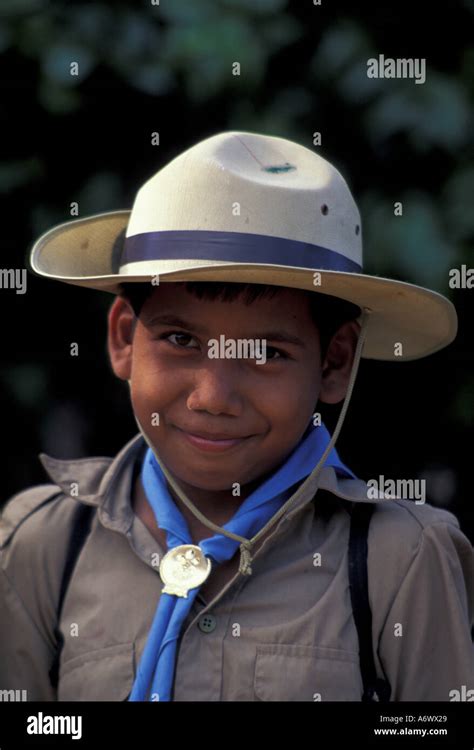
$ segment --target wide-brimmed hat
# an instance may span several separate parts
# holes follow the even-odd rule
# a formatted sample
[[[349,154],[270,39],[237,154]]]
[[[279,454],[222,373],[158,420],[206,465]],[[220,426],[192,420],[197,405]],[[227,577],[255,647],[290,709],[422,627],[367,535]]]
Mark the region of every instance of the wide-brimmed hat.
[[[399,361],[421,358],[446,347],[456,337],[457,317],[453,304],[441,294],[416,285],[363,272],[361,216],[345,179],[335,167],[313,150],[287,139],[255,133],[226,131],[201,141],[171,160],[139,188],[132,209],[102,213],[57,225],[40,236],[31,248],[30,269],[43,277],[118,294],[124,282],[146,282],[223,281],[267,284],[302,289],[344,299],[370,312],[362,358]]]

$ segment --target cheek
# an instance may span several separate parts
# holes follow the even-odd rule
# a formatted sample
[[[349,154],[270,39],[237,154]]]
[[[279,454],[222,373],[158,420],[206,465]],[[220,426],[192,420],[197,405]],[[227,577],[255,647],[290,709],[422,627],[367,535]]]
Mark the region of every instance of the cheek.
[[[305,370],[297,373],[293,373],[291,378],[286,379],[274,387],[266,388],[258,402],[258,407],[261,413],[265,415],[272,427],[270,441],[273,446],[277,443],[286,447],[291,446],[299,439],[307,427],[315,411],[315,407],[318,401],[319,389],[317,378],[317,373],[309,373]]]
[[[158,412],[179,395],[180,391],[180,379],[176,377],[176,369],[167,367],[162,358],[158,357],[152,347],[143,347],[134,357],[132,369],[132,385],[131,392],[133,407],[139,415],[148,417],[151,412]]]
[[[312,410],[318,398],[321,384],[321,374],[317,367],[306,366],[299,368],[291,373],[291,377],[287,378],[279,384],[277,391],[274,395],[278,408],[282,414],[296,415],[303,415]]]

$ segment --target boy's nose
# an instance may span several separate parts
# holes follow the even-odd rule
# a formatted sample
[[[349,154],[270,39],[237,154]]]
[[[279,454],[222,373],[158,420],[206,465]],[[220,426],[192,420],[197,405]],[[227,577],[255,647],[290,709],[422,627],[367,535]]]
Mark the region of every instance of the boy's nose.
[[[214,414],[222,413],[240,416],[243,408],[243,400],[239,388],[239,380],[236,365],[230,361],[223,361],[213,360],[195,372],[193,386],[187,398],[187,407],[191,410],[204,410]]]

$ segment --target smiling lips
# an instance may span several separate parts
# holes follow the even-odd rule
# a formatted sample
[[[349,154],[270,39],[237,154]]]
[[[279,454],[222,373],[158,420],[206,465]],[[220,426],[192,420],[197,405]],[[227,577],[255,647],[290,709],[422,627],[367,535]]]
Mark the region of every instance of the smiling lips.
[[[220,452],[237,445],[252,436],[240,437],[234,437],[227,435],[224,433],[214,433],[200,432],[199,434],[191,433],[177,428],[191,445],[205,451],[212,452]]]

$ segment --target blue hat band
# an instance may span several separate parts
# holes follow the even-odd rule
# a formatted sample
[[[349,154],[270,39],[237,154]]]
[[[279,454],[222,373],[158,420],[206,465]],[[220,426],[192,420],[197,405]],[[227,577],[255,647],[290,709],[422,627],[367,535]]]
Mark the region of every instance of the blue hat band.
[[[160,231],[143,233],[124,238],[124,244],[121,265],[143,261],[192,259],[246,263],[267,264],[354,273],[362,273],[362,266],[354,261],[335,251],[314,244],[283,238],[244,233],[194,230]]]

